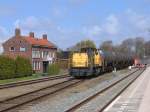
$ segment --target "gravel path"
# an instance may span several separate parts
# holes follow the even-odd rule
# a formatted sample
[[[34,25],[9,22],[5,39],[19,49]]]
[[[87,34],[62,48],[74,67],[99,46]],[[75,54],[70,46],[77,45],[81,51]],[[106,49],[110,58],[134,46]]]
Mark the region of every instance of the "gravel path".
[[[44,101],[40,101],[36,104],[29,104],[21,108],[22,109],[18,111],[21,112],[62,112],[64,111],[71,106],[76,103],[80,101],[90,95],[96,92],[101,89],[106,85],[110,82],[108,81],[114,81],[121,78],[127,74],[130,72],[132,72],[135,70],[130,71],[127,73],[127,69],[125,74],[125,71],[121,71],[116,72],[116,75],[112,75],[112,73],[106,74],[101,76],[97,78],[92,78],[94,79],[89,80],[82,85],[77,86],[77,87],[72,88],[63,92],[62,93],[64,94],[59,94],[54,97],[47,97]],[[121,74],[121,72],[124,72],[124,74]],[[107,76],[108,74],[108,78]]]

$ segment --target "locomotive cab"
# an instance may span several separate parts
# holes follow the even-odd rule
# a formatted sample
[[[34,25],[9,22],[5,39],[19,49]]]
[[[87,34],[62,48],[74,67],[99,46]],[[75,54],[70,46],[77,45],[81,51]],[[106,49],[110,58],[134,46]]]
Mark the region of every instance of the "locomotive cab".
[[[99,66],[101,66],[102,65],[100,59],[100,55],[97,49],[93,48],[81,48],[81,50],[77,52],[74,52],[71,57],[70,66],[70,75],[77,77],[80,76],[89,76],[96,75],[98,74],[100,70],[98,70]]]

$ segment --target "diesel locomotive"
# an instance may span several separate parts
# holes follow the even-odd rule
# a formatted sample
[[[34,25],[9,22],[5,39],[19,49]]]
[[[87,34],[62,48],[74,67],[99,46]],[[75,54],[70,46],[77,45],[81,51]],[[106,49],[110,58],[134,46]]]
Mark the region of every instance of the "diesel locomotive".
[[[70,59],[70,63],[69,72],[71,76],[76,77],[92,76],[96,75],[95,76],[105,72],[113,71],[111,70],[115,69],[122,69],[127,67],[131,65],[133,65],[134,61],[133,56],[130,55],[117,52],[110,52],[104,51],[94,48],[81,48],[81,50],[72,53]]]

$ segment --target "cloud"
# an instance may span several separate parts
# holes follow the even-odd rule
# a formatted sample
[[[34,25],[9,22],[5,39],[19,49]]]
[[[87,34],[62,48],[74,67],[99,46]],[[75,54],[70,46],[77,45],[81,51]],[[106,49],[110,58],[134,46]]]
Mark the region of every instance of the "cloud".
[[[53,22],[48,18],[39,18],[32,16],[30,17],[28,17],[24,19],[18,19],[14,22],[14,26],[15,28],[17,27],[21,29],[23,35],[29,35],[25,33],[27,33],[31,31],[35,32],[35,35],[37,35],[37,37],[42,37],[40,36],[44,33],[47,33],[48,35],[48,39],[56,44],[62,48],[67,48],[67,47],[72,45],[76,42],[80,40],[83,36],[80,31],[62,27],[61,26],[56,24]]]
[[[45,18],[39,18],[32,16],[28,17],[26,19],[20,20],[19,19],[14,22],[14,27],[18,27],[25,30],[30,30],[30,31],[34,30],[38,31],[42,30],[46,30],[50,28],[53,24],[50,20],[51,19]]]
[[[119,21],[117,17],[115,16],[117,15],[111,14],[106,18],[106,21],[103,25],[102,27],[104,27],[101,29],[105,30],[103,31],[111,35],[115,35],[118,34],[119,30]]]
[[[102,24],[96,24],[92,26],[88,27],[86,27],[84,28],[84,32],[90,36],[93,36],[91,37],[95,36],[100,35],[104,33],[110,35],[114,35],[118,34],[120,25],[119,20],[120,19],[115,16],[117,15],[111,14],[107,16],[104,21],[106,21]]]
[[[107,40],[111,40],[115,43],[119,43],[123,40],[127,38],[134,37],[143,37],[148,40],[150,32],[148,31],[150,28],[150,16],[145,14],[141,14],[134,11],[130,9],[125,10],[127,11],[121,13],[115,14],[108,14],[101,24],[97,23],[96,25],[95,22],[92,26],[90,23],[90,26],[84,26],[83,30],[84,34],[90,37],[94,40],[98,46],[102,41]]]
[[[89,37],[94,37],[100,35],[102,31],[101,27],[98,25],[94,25],[89,27],[84,27],[83,30],[84,35],[87,35]]]
[[[114,39],[114,36],[118,35],[120,33],[121,27],[119,19],[119,17],[118,17],[114,14],[109,14],[105,19],[103,23],[99,24],[98,22],[98,24],[94,24],[89,26],[88,25],[84,26],[82,31],[85,36],[86,37],[87,37],[95,41],[98,46],[99,46],[100,42],[106,40],[106,39],[111,40],[113,36]]]
[[[51,12],[53,17],[55,18],[59,18],[60,19],[64,17],[65,17],[65,16],[67,13],[67,8],[65,7],[58,6],[60,7],[56,6],[52,8]]]
[[[132,23],[133,26],[139,30],[143,31],[149,29],[150,27],[150,16],[149,15],[139,14],[135,12],[130,9],[128,9],[126,13],[127,13],[127,16],[130,23]]]
[[[124,12],[120,13],[117,14],[113,13],[107,15],[102,21],[102,23],[98,23],[86,24],[82,25],[78,28],[73,27],[61,26],[60,24],[56,24],[55,22],[48,18],[38,18],[34,16],[31,16],[23,19],[19,19],[14,22],[14,27],[20,27],[23,32],[27,32],[34,31],[38,38],[39,37],[44,33],[47,33],[50,41],[54,42],[56,44],[60,47],[62,48],[66,48],[73,45],[81,40],[86,39],[91,39],[96,42],[96,43],[98,47],[100,43],[105,40],[111,40],[115,43],[121,42],[123,40],[130,37],[145,36],[148,40],[148,29],[150,29],[150,16],[138,13],[130,9],[128,9]],[[3,29],[2,32],[5,32],[3,28],[0,29]]]

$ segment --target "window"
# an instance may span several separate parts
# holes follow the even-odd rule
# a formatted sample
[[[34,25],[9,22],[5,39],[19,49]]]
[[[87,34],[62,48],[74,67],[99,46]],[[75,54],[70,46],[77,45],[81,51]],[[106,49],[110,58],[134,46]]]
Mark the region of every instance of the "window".
[[[52,57],[52,53],[50,51],[49,53],[49,57]]]
[[[10,47],[10,51],[15,51],[15,48],[14,47]]]
[[[53,51],[53,58],[55,58],[55,53]]]
[[[22,47],[20,47],[20,51],[25,52],[26,50],[26,48]]]
[[[40,51],[32,51],[32,58],[40,58]]]
[[[43,51],[40,53],[42,53],[41,55],[42,59],[44,56],[43,55]]]
[[[48,51],[43,51],[43,58],[47,58],[48,56]]]
[[[33,70],[40,70],[40,62],[38,61],[33,61],[32,66]]]
[[[49,55],[51,58],[55,58],[55,52],[50,52]]]

